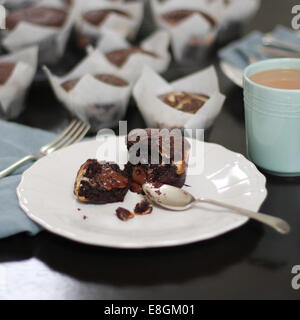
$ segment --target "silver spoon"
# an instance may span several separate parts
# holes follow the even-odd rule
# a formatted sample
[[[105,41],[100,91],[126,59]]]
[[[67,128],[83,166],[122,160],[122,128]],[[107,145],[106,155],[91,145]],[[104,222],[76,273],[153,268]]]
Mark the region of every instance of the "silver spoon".
[[[281,219],[276,217],[252,211],[210,199],[203,198],[195,199],[191,194],[184,190],[168,185],[162,185],[158,187],[150,183],[145,183],[142,187],[147,197],[152,201],[165,208],[178,211],[186,210],[192,206],[196,203],[207,203],[211,204],[228,209],[234,212],[247,217],[251,218],[268,225],[273,228],[280,233],[285,234],[289,233],[290,227],[288,223]]]

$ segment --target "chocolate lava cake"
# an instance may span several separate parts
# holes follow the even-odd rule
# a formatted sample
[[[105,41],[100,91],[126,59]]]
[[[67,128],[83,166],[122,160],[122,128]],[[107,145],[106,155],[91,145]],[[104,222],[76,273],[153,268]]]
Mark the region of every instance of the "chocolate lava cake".
[[[126,138],[126,142],[129,155],[128,163],[126,164],[125,169],[130,179],[130,191],[138,193],[143,193],[142,186],[145,182],[160,184],[169,184],[181,188],[185,183],[190,145],[186,139],[182,135],[180,131],[175,129],[171,131],[167,129],[151,129],[137,129],[130,132]]]
[[[159,99],[171,107],[181,111],[193,114],[197,112],[209,99],[209,97],[205,95],[190,93],[182,91],[175,91],[177,92],[172,92],[168,93],[158,96]]]
[[[60,9],[47,7],[43,7],[31,6],[33,7],[28,7],[20,9],[14,10],[7,15],[6,20],[6,25],[9,30],[14,29],[21,21],[30,23],[42,26],[62,28],[61,27],[65,24],[67,17],[66,11]]]
[[[125,173],[121,170],[117,164],[105,162],[99,162],[94,159],[88,159],[81,167],[77,175],[74,187],[74,193],[77,197],[79,201],[85,202],[102,204],[107,203],[122,202],[129,188],[129,180]]]
[[[137,129],[130,132],[126,138],[126,143],[128,151],[128,161],[123,171],[119,167],[116,163],[99,162],[93,159],[87,160],[81,167],[77,175],[74,188],[74,193],[79,201],[103,204],[108,203],[123,201],[129,187],[132,192],[143,194],[142,185],[146,182],[161,184],[169,184],[181,188],[185,183],[190,145],[188,141],[182,136],[180,130],[156,129],[151,129]],[[151,212],[152,208],[146,202],[142,202],[136,209],[137,214],[146,214]]]
[[[98,75],[93,75],[95,78],[96,79],[102,82],[115,86],[123,87],[129,85],[129,83],[123,79],[109,74],[96,74]],[[62,83],[61,86],[64,90],[68,92],[72,90],[80,80],[81,79],[78,78],[74,79],[68,80]]]

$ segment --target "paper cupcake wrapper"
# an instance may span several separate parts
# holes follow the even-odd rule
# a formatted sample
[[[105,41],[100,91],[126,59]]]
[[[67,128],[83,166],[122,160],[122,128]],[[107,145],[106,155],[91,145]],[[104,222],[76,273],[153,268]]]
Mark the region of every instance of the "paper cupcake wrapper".
[[[236,0],[231,0],[227,6],[225,6],[224,14],[222,20],[222,24],[225,24],[231,22],[240,22],[244,24],[245,23],[255,15],[259,9],[261,2],[261,0],[242,0],[244,1]],[[216,1],[223,2],[223,0],[214,0]]]
[[[118,122],[125,115],[131,90],[131,85],[129,79],[124,78],[130,84],[125,87],[121,87],[110,85],[95,79],[93,75],[100,74],[109,74],[121,77],[115,68],[107,64],[99,52],[95,50],[88,55],[77,67],[68,74],[62,77],[58,77],[52,74],[46,66],[44,68],[57,99],[73,114],[82,120],[90,124],[92,131],[96,131],[102,128],[114,127]],[[61,85],[64,82],[73,79],[80,79],[74,88],[68,92],[63,89]]]
[[[36,45],[39,47],[39,63],[53,64],[63,55],[65,48],[72,26],[76,17],[76,6],[71,6],[68,10],[68,16],[63,28],[58,28],[42,26],[25,22],[20,22],[13,30],[4,32],[6,33],[3,40],[3,46],[9,51],[13,52],[29,46]],[[52,7],[62,9],[66,9],[66,7],[62,1],[58,0],[43,0],[38,2],[36,6],[47,7]]]
[[[103,1],[95,0],[77,0],[79,7],[79,12],[78,16],[76,20],[76,29],[78,33],[87,36],[97,39],[102,35],[105,30],[110,30],[119,33],[120,35],[129,39],[133,39],[135,36],[140,26],[143,17],[144,5],[143,1],[138,1],[140,0],[130,2],[102,0]],[[130,15],[131,19],[112,13],[98,26],[92,25],[83,19],[82,14],[91,10],[98,10],[101,9],[115,9],[126,12]]]
[[[21,112],[24,108],[24,101],[26,94],[27,90],[31,84],[37,69],[38,47],[31,47],[15,53],[6,55],[0,57],[0,62],[12,62],[16,63],[15,67],[11,75],[4,85],[0,85],[0,118],[8,120],[16,118]]]
[[[170,0],[162,3],[157,0],[151,0],[151,6],[155,22],[158,26],[167,30],[170,32],[174,56],[177,61],[181,61],[184,57],[184,52],[188,45],[190,40],[195,37],[201,40],[198,47],[207,48],[211,46],[215,39],[218,31],[224,10],[223,2],[215,2],[215,1],[207,3],[207,0],[191,0],[183,2],[182,0]],[[168,12],[180,9],[200,10],[211,16],[216,22],[216,26],[212,29],[209,23],[205,18],[198,14],[193,14],[180,23],[174,26],[167,23],[162,17],[162,15]]]
[[[196,129],[208,129],[212,124],[220,112],[225,98],[225,96],[220,93],[219,88],[217,75],[213,65],[203,70],[173,82],[169,83],[148,67],[144,67],[142,75],[134,87],[133,91],[133,95],[137,103],[139,109],[148,127],[158,127]],[[177,110],[169,106],[160,100],[157,96],[173,91],[184,91],[194,93],[204,94],[210,97],[208,101],[194,114],[192,114]]]
[[[160,73],[166,71],[171,60],[170,54],[168,50],[170,39],[168,32],[163,30],[155,32],[147,38],[141,42],[139,47],[147,51],[155,53],[158,56],[154,57],[146,54],[137,53],[130,55],[126,62],[121,67],[117,67],[120,75],[133,81],[136,81],[141,74],[144,66],[147,65],[157,72]],[[99,42],[97,46],[107,63],[115,66],[106,58],[105,54],[112,51],[132,47],[126,40],[116,33],[111,32],[107,32]]]

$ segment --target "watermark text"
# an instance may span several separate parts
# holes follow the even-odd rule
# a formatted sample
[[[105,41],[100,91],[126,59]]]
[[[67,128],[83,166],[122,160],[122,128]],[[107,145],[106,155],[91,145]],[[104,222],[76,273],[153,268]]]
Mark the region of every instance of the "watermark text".
[[[292,7],[292,11],[291,11],[294,16],[293,17],[291,23],[293,29],[296,30],[300,30],[300,4],[298,5],[296,5]]]
[[[294,275],[291,281],[291,285],[294,290],[299,290],[300,288],[300,265],[294,265],[292,268],[291,273],[294,274]]]

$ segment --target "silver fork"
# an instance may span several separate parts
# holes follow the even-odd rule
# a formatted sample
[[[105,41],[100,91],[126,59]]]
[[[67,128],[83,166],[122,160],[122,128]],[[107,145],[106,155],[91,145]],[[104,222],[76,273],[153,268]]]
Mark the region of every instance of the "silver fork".
[[[17,169],[25,164],[30,161],[34,161],[40,159],[40,158],[60,149],[80,141],[87,133],[90,127],[89,125],[78,120],[73,120],[67,128],[53,141],[48,144],[41,147],[39,151],[35,154],[33,154],[26,156],[10,166],[4,170],[0,172],[0,179],[8,175]]]

